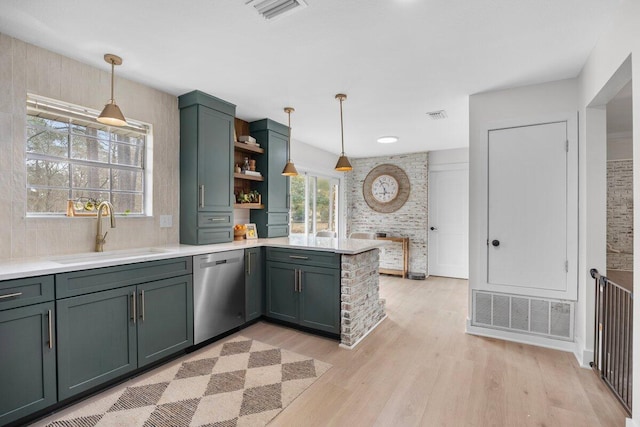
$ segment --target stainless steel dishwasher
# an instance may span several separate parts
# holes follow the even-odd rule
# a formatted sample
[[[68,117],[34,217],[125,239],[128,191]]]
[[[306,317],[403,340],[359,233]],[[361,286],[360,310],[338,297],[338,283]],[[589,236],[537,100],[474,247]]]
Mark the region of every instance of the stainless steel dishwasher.
[[[230,251],[194,256],[193,260],[194,294],[194,344],[200,343],[241,325],[245,322],[244,250]]]

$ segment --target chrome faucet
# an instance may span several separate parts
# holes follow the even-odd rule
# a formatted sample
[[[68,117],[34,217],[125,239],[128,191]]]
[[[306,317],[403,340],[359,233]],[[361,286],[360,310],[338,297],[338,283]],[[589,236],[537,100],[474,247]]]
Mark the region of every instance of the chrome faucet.
[[[116,223],[114,213],[114,207],[110,202],[106,201],[102,201],[97,208],[97,231],[95,249],[96,252],[103,252],[103,247],[106,242],[106,236],[109,232],[105,232],[102,236],[102,215],[103,207],[107,206],[110,217],[110,228],[116,228]]]

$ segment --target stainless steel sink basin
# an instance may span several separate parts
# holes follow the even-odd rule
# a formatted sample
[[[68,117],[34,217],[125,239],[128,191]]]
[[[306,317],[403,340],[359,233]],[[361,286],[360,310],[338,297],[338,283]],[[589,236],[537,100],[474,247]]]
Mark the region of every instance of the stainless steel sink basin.
[[[168,253],[172,251],[160,248],[138,248],[136,249],[122,250],[88,253],[49,258],[53,262],[60,264],[80,264],[110,260],[116,260],[138,258],[142,258],[163,253]]]

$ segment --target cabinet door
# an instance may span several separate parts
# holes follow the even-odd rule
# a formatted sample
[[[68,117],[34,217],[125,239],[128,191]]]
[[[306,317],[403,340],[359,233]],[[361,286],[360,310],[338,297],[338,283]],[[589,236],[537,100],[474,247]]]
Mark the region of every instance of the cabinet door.
[[[44,408],[56,402],[56,369],[55,338],[50,336],[54,330],[54,302],[49,302],[0,312],[0,426]]]
[[[135,297],[135,285],[122,288],[58,300],[56,304],[58,324],[58,397],[62,400],[122,375],[135,369],[137,365],[136,352]]]
[[[246,306],[245,312],[247,321],[253,320],[260,317],[264,311],[264,300],[263,295],[264,291],[263,280],[263,270],[264,268],[262,252],[262,248],[253,248],[245,250],[245,284]]]
[[[233,148],[232,144],[233,132],[233,117],[199,105],[198,120],[198,186],[199,192],[198,211],[232,211],[232,180]]]
[[[138,339],[138,366],[141,367],[150,363],[177,352],[193,344],[193,296],[192,275],[187,275],[143,284],[138,286],[138,307],[137,311]]]
[[[288,197],[289,189],[289,179],[281,174],[282,168],[287,160],[287,137],[274,132],[269,132],[268,154],[270,165],[268,175],[268,212],[287,212],[289,207],[289,201]]]
[[[297,306],[298,294],[295,289],[296,283],[295,279],[296,273],[296,266],[291,264],[272,262],[267,262],[266,271],[266,299],[267,297],[266,312],[266,316],[276,319],[294,323],[298,323],[298,310]]]
[[[311,328],[338,334],[340,331],[340,269],[334,269],[315,267],[299,266],[300,270],[299,289],[299,303],[300,325]]]

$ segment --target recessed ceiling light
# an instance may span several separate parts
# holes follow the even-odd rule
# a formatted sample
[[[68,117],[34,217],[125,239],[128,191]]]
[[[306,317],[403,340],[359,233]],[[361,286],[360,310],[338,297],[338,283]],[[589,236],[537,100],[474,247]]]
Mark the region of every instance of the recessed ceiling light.
[[[394,143],[398,141],[399,139],[398,137],[394,136],[385,136],[377,138],[377,142],[380,143],[386,144],[389,143]]]

